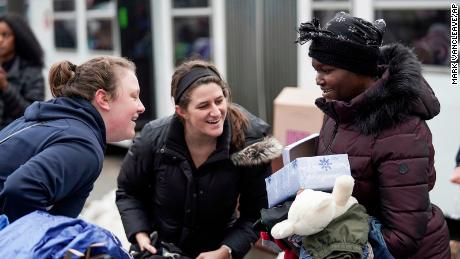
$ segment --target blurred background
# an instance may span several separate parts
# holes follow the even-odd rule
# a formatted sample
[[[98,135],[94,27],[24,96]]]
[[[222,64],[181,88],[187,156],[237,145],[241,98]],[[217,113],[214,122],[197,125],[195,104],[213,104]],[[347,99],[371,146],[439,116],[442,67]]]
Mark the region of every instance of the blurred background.
[[[268,122],[276,125],[274,117],[274,100],[287,85],[305,89],[316,89],[313,70],[307,55],[308,44],[301,46],[295,45],[298,25],[315,17],[323,24],[338,11],[345,11],[367,20],[385,19],[387,26],[384,43],[399,42],[412,47],[422,62],[424,76],[431,85],[441,103],[441,114],[428,122],[433,134],[433,142],[436,150],[435,163],[438,178],[431,196],[432,201],[440,206],[446,214],[454,210],[455,202],[460,202],[460,188],[449,182],[448,178],[454,166],[454,158],[460,144],[460,122],[458,114],[460,110],[460,87],[450,84],[450,8],[452,1],[433,0],[229,0],[21,0],[0,0],[0,12],[18,12],[26,17],[45,52],[46,68],[43,72],[46,78],[48,69],[54,62],[66,59],[78,64],[92,57],[102,55],[126,56],[137,64],[137,73],[141,87],[141,98],[146,108],[137,125],[138,130],[149,120],[168,115],[174,111],[170,95],[170,80],[174,67],[185,59],[192,57],[200,57],[214,62],[232,88],[233,100]],[[99,179],[90,200],[98,200],[114,188],[121,160],[130,141],[114,144],[109,148],[104,171]],[[48,91],[47,98],[51,97]]]

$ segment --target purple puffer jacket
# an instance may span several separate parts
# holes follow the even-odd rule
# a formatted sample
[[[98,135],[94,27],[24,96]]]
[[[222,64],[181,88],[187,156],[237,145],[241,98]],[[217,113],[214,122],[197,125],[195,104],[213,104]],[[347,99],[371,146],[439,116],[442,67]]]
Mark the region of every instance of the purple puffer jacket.
[[[389,250],[397,258],[450,258],[448,230],[441,210],[430,202],[429,192],[435,184],[436,176],[434,165],[434,152],[431,133],[425,121],[437,115],[440,110],[440,105],[432,90],[420,73],[420,65],[415,56],[408,48],[398,44],[381,47],[382,58],[380,62],[383,74],[375,84],[349,102],[335,101],[328,102],[323,98],[318,98],[315,104],[327,114],[319,138],[318,155],[348,153],[352,172],[355,182],[353,194],[366,209],[368,213],[380,219],[383,224],[382,231]]]

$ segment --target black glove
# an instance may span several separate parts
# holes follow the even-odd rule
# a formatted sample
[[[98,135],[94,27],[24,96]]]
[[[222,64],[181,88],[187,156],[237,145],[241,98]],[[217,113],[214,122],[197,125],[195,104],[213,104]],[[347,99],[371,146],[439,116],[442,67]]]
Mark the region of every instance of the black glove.
[[[291,206],[293,202],[292,200],[288,200],[281,204],[275,206],[271,208],[265,209],[266,208],[260,210],[261,217],[258,224],[254,225],[257,229],[258,230],[262,230],[266,231],[270,233],[273,226],[278,223],[286,219],[287,219],[288,213]]]

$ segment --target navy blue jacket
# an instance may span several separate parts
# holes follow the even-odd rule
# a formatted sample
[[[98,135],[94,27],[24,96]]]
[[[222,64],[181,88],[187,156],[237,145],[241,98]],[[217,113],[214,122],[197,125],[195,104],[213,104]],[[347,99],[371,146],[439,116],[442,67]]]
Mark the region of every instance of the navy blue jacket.
[[[12,221],[35,210],[47,210],[52,214],[74,217],[78,216],[102,168],[105,146],[105,125],[98,111],[87,100],[61,97],[45,102],[36,102],[27,108],[23,117],[16,120],[0,132],[0,213],[4,213]]]

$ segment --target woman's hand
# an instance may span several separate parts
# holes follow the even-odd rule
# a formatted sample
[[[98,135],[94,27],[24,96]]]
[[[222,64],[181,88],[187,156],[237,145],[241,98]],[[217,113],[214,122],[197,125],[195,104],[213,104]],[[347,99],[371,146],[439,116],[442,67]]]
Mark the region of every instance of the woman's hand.
[[[8,86],[7,75],[6,71],[2,68],[0,66],[0,92],[6,92]]]
[[[138,232],[135,237],[138,244],[141,250],[142,251],[146,250],[150,252],[152,254],[156,254],[157,252],[156,248],[155,247],[151,245],[151,241],[147,233],[143,232]]]
[[[453,172],[450,178],[450,181],[453,183],[460,184],[460,166],[458,167],[456,167]]]
[[[231,259],[231,254],[229,251],[229,249],[223,246],[222,245],[219,249],[212,251],[200,253],[196,259]]]

